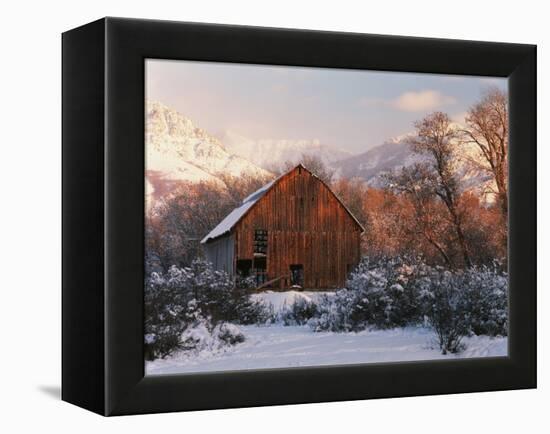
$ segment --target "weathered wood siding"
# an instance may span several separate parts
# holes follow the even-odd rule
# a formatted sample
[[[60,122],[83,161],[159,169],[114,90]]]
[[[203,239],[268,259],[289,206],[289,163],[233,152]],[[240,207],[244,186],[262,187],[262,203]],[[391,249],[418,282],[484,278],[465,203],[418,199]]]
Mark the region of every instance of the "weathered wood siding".
[[[358,263],[360,256],[360,238],[361,228],[323,182],[303,168],[298,167],[282,178],[269,190],[241,220],[234,228],[236,259],[253,259],[254,233],[256,229],[264,229],[268,231],[267,269],[269,280],[285,275],[289,276],[290,264],[302,264],[304,269],[304,287],[320,289],[341,287],[345,282],[349,269]],[[290,279],[286,278],[278,282],[277,286],[283,288],[290,286]]]
[[[233,275],[234,271],[235,251],[234,235],[230,234],[219,238],[204,245],[204,250],[207,260],[213,264],[214,269],[226,272]]]

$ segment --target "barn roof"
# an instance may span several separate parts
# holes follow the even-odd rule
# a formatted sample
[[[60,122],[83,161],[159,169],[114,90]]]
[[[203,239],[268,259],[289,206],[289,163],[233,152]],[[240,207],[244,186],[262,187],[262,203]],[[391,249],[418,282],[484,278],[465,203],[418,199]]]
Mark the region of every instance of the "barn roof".
[[[299,167],[304,169],[314,176],[318,177],[301,164],[297,165],[297,166],[268,183],[245,198],[240,206],[236,208],[227,215],[214,229],[201,240],[201,243],[205,243],[211,240],[230,232],[233,228],[247,213],[279,180]],[[339,202],[362,230],[364,232],[364,228],[351,212],[334,193],[328,186],[327,187]],[[318,179],[326,185],[319,177]]]
[[[201,244],[223,235],[231,230],[257,201],[271,188],[279,177],[265,185],[244,199],[241,205],[232,211],[207,235],[201,240]]]

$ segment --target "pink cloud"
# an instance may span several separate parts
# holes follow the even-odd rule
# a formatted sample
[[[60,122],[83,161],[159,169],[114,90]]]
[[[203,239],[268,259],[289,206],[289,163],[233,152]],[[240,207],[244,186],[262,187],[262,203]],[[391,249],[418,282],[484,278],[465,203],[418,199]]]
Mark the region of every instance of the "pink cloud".
[[[411,91],[405,92],[396,98],[390,100],[378,98],[363,98],[360,103],[367,106],[377,105],[389,107],[402,111],[413,112],[423,112],[437,109],[443,106],[455,104],[456,102],[455,98],[434,90],[424,90],[420,91]]]

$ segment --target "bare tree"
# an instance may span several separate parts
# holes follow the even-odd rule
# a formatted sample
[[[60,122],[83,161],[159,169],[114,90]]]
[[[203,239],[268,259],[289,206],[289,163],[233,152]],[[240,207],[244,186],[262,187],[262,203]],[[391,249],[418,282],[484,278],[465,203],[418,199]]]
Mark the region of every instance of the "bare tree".
[[[432,166],[435,174],[433,188],[434,193],[440,198],[447,208],[451,222],[454,227],[465,265],[471,267],[472,263],[466,243],[463,227],[463,216],[458,206],[459,198],[459,183],[456,176],[455,163],[455,154],[454,150],[459,134],[447,114],[440,112],[434,112],[415,124],[417,135],[412,144],[414,152],[431,155]]]
[[[147,225],[148,229],[146,240],[148,253],[154,253],[165,271],[172,265],[187,266],[200,254],[200,240],[238,204],[220,185],[208,181],[196,184],[186,184],[179,187],[169,196],[165,197],[155,210],[154,214],[148,217]]]
[[[184,183],[174,188],[170,195],[165,196],[160,202],[146,217],[146,253],[149,269],[159,269],[167,270],[172,264],[182,267],[191,265],[192,261],[201,255],[200,240],[207,234],[235,208],[241,204],[243,199],[273,179],[273,175],[265,176],[244,175],[240,177],[224,176],[219,176],[223,183],[207,181],[199,183]]]
[[[404,194],[409,200],[413,207],[413,221],[406,223],[408,236],[423,238],[440,256],[449,268],[454,268],[455,264],[452,258],[452,253],[445,242],[446,234],[446,224],[437,203],[434,199],[437,183],[434,173],[427,164],[416,164],[410,167],[403,167],[399,173],[389,173],[384,176],[387,187],[397,194]]]
[[[495,181],[499,203],[505,218],[508,210],[507,189],[508,134],[508,117],[507,98],[506,93],[497,88],[492,88],[486,91],[481,101],[469,109],[466,119],[467,128],[463,132],[467,142],[476,144],[479,149],[480,153]]]
[[[332,183],[332,190],[336,195],[344,204],[363,226],[366,226],[367,221],[365,205],[365,198],[368,188],[362,180],[357,178],[353,179],[342,178]]]
[[[226,174],[219,174],[218,177],[226,186],[226,191],[236,204],[240,204],[242,200],[254,192],[267,184],[275,178],[275,175],[270,174],[268,175],[242,174],[238,177]]]

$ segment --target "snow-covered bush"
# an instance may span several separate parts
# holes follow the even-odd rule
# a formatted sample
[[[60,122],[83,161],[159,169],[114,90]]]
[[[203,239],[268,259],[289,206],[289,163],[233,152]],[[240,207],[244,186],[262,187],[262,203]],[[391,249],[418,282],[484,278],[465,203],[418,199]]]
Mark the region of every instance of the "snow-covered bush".
[[[201,260],[195,260],[189,268],[185,268],[188,278],[184,287],[193,294],[193,298],[196,299],[201,311],[211,318],[215,322],[226,321],[241,324],[250,324],[264,321],[265,314],[265,306],[261,303],[252,299],[249,289],[245,281],[238,281],[236,285],[230,276],[222,271],[214,270],[209,262]]]
[[[262,324],[268,321],[271,317],[271,312],[264,304],[257,300],[253,300],[251,297],[251,292],[246,288],[235,287],[230,295],[229,306],[227,311],[226,320],[245,325],[248,324]]]
[[[387,328],[400,327],[420,322],[423,315],[420,293],[421,289],[417,284],[429,274],[431,269],[416,258],[409,258],[395,257],[393,258],[380,258],[376,260],[364,258],[349,278],[346,285],[348,289],[355,292],[357,299],[357,306],[353,318],[358,325],[365,323],[381,328]]]
[[[196,314],[196,301],[188,290],[179,290],[185,285],[186,277],[184,271],[173,267],[166,273],[159,273],[153,272],[145,281],[144,301],[145,315],[145,359],[150,360],[166,356],[181,348],[181,335],[191,322],[191,316]]]
[[[326,331],[339,332],[348,332],[357,329],[356,325],[352,323],[351,316],[354,310],[354,304],[356,301],[356,296],[351,290],[343,289],[332,295],[326,295],[321,296],[317,303],[316,316],[309,320],[308,325],[316,332]]]
[[[508,332],[508,284],[507,273],[501,272],[497,264],[490,266],[485,266],[477,268],[472,268],[466,271],[464,286],[467,293],[467,314],[468,324],[470,332],[477,335],[502,336],[507,336]]]
[[[229,346],[244,342],[245,337],[236,325],[228,323],[223,323],[213,326],[211,321],[202,318],[190,324],[181,335],[181,350],[191,352],[204,352],[202,351],[214,352],[222,350]]]
[[[279,320],[283,322],[286,325],[304,325],[317,314],[317,307],[316,303],[303,297],[298,297],[289,305],[284,305],[279,315]]]
[[[463,283],[462,274],[454,274],[448,271],[435,270],[430,277],[429,282],[429,288],[423,293],[423,297],[428,301],[427,314],[428,319],[436,334],[439,346],[442,354],[459,352],[463,347],[461,343],[462,339],[469,333],[467,314],[467,301],[466,292],[462,284]]]
[[[470,334],[507,335],[507,276],[496,265],[450,271],[440,267],[429,267],[417,259],[396,257],[376,259],[364,258],[350,275],[345,288],[330,296],[321,297],[317,304],[315,316],[308,322],[314,331],[344,332],[364,330],[369,327],[382,328],[402,327],[411,324],[422,324],[426,317],[438,335],[443,351],[458,351],[461,337]]]
[[[498,335],[507,336],[507,320],[508,316],[507,301],[508,286],[506,273],[499,271],[497,265],[490,266],[476,267],[452,272],[438,268],[433,269],[428,277],[419,282],[425,313],[436,333],[438,338],[438,342],[443,353],[460,351],[462,337],[473,334],[494,336]]]
[[[149,360],[170,355],[175,351],[201,348],[205,339],[199,336],[210,335],[223,344],[236,344],[245,338],[222,324],[229,322],[244,324],[264,321],[269,314],[263,304],[251,299],[248,289],[242,286],[235,287],[233,280],[225,272],[213,270],[209,263],[201,260],[195,260],[190,267],[180,268],[173,266],[165,273],[153,272],[145,281],[145,356]]]
[[[244,342],[245,338],[243,334],[237,326],[233,324],[229,323],[223,323],[215,328],[215,335],[223,342],[229,345],[233,345]]]
[[[364,258],[350,275],[346,284],[346,289],[338,292],[332,297],[323,298],[320,302],[319,308],[320,316],[311,322],[314,330],[353,331],[362,330],[369,326],[380,328],[388,328],[402,326],[419,321],[422,316],[420,300],[416,283],[417,279],[427,272],[426,267],[419,263],[407,266],[401,258],[385,258],[374,260]]]

